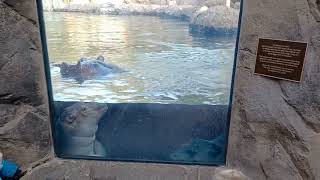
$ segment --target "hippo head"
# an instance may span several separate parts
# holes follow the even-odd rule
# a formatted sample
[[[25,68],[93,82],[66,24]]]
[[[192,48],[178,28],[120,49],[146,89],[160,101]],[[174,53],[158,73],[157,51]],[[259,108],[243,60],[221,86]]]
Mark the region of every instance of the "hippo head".
[[[88,103],[82,102],[78,102],[64,109],[63,113],[61,114],[60,123],[65,131],[67,131],[69,135],[70,134],[76,136],[85,136],[89,137],[94,135],[97,129],[99,121],[108,109],[107,105],[92,102]]]

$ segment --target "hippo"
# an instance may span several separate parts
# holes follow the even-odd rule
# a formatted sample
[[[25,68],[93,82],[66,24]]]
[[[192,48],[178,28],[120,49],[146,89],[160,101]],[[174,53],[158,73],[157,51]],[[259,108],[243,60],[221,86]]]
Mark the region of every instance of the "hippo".
[[[63,78],[72,78],[76,80],[81,83],[86,80],[104,76],[115,73],[119,73],[124,72],[122,69],[114,65],[105,63],[105,58],[102,56],[98,56],[96,59],[82,58],[76,63],[78,64],[69,64],[64,62],[61,64],[54,64],[53,66],[59,67],[60,69],[60,73]]]
[[[67,155],[95,156],[102,156],[102,157],[106,155],[106,151],[104,147],[96,138],[96,133],[98,129],[98,124],[103,115],[107,112],[108,108],[106,104],[100,104],[92,102],[88,103],[82,102],[78,102],[64,109],[62,113],[55,123],[56,125],[56,133],[58,141],[60,153]]]

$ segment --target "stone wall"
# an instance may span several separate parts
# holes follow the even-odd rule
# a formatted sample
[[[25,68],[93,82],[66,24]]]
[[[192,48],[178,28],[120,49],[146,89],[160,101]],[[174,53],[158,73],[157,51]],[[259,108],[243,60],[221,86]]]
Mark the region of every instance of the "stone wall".
[[[65,2],[64,4],[63,0],[42,0],[43,8],[44,9],[48,11],[53,11],[55,9],[61,9],[65,6]]]
[[[228,166],[239,169],[250,178],[255,180],[266,179],[305,179],[309,180],[320,179],[319,149],[320,137],[320,80],[320,24],[317,16],[319,11],[316,1],[310,0],[245,0],[237,68],[233,111],[231,123],[228,159]],[[22,1],[16,0],[0,0],[0,138],[0,149],[5,157],[17,162],[21,165],[30,167],[24,179],[37,179],[45,177],[49,179],[140,179],[171,179],[198,179],[202,180],[225,179],[225,174],[233,174],[240,179],[247,179],[240,173],[235,173],[231,170],[223,171],[211,167],[167,165],[135,163],[127,163],[59,160],[52,157],[38,161],[51,152],[46,90],[37,19],[35,1],[31,0]],[[304,41],[309,43],[302,83],[295,83],[258,76],[253,74],[256,48],[258,37],[266,37],[280,39]]]
[[[320,130],[320,47],[320,25],[313,13],[315,7],[309,6],[308,0],[244,0],[244,11],[240,38],[240,42],[233,109],[230,133],[230,138],[228,160],[228,165],[241,169],[243,173],[256,180],[263,179],[288,179],[292,180],[305,179],[311,180],[320,179],[319,172],[319,164],[320,158],[319,154]],[[308,47],[302,82],[298,83],[264,77],[253,74],[258,40],[259,37],[263,37],[288,40],[303,41],[308,43]],[[314,156],[315,152],[318,152],[318,157]]]
[[[42,158],[48,154],[51,148],[50,143],[46,90],[42,55],[35,1],[4,0],[0,2],[0,90],[0,151],[4,154],[5,158],[13,160],[23,166],[26,166],[35,161]]]

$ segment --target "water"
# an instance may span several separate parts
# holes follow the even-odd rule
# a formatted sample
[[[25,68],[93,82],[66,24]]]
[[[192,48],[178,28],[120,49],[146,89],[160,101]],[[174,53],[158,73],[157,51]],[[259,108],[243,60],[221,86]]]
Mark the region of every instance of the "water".
[[[50,62],[59,63],[65,62],[70,63],[75,63],[82,57],[96,57],[103,54],[107,62],[118,66],[127,72],[109,75],[104,78],[88,80],[80,83],[72,79],[61,78],[58,67],[52,67],[51,72],[53,85],[54,101],[90,101],[108,103],[154,103],[177,104],[228,104],[235,43],[235,37],[195,37],[190,34],[187,22],[177,20],[146,16],[116,16],[73,13],[55,13],[45,13],[46,29]]]

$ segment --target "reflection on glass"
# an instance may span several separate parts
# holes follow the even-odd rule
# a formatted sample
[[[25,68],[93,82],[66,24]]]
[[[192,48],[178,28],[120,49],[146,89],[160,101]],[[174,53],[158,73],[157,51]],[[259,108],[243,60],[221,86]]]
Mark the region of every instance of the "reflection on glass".
[[[45,19],[54,104],[53,131],[55,142],[55,151],[60,157],[75,158],[96,158],[110,160],[120,160],[204,164],[224,164],[227,135],[229,98],[236,37],[233,31],[228,33],[210,34],[212,30],[205,27],[197,28],[196,34],[190,24],[191,20],[173,18],[160,13],[135,15],[128,13],[123,14],[107,13],[88,13],[70,12],[44,12]],[[170,4],[166,1],[156,5],[139,1],[135,2],[110,0],[105,0],[87,2],[65,1],[60,2],[66,7],[79,3],[80,11],[86,11],[86,5],[108,8],[108,12],[116,9],[121,12],[123,8],[140,7],[169,8],[191,7],[194,18],[201,17],[201,13],[211,9],[207,2],[188,5],[187,1],[181,0]],[[233,7],[227,8],[224,3],[222,9],[226,8],[234,13]],[[232,1],[233,6],[238,2]],[[51,7],[47,3],[45,7]]]

